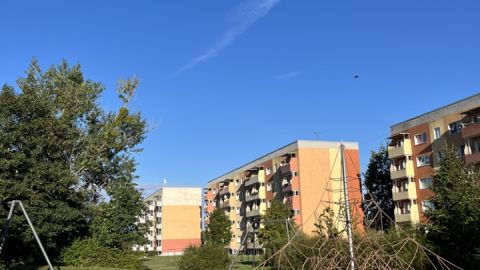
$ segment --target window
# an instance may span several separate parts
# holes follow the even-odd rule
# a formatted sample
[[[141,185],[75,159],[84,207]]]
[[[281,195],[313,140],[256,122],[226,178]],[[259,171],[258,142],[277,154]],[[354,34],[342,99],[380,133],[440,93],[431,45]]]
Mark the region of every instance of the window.
[[[427,142],[427,135],[424,131],[424,133],[416,134],[414,138],[415,140],[415,145],[422,144]]]
[[[441,162],[442,158],[442,152],[435,152],[437,160],[437,162]]]
[[[423,178],[419,179],[419,183],[420,189],[426,189],[431,188],[432,184],[432,178],[430,177],[426,178]]]
[[[422,200],[422,205],[423,211],[432,210],[434,209],[434,206],[432,202],[428,200],[424,200],[423,202]]]
[[[300,215],[300,210],[298,209],[294,209],[294,215]]]
[[[266,175],[270,175],[272,172],[272,168],[271,167],[267,167],[266,170]]]
[[[435,129],[434,127],[434,139],[439,139],[441,136],[441,132],[440,127],[436,127]]]
[[[459,157],[464,157],[465,155],[465,145],[460,145],[458,148],[458,153],[457,153]]]
[[[480,121],[480,115],[475,116],[473,118],[473,122],[475,123],[479,123]]]
[[[423,156],[418,156],[417,159],[417,167],[426,166],[430,165],[430,156],[428,155],[421,155]]]
[[[272,191],[273,187],[272,189],[272,183],[267,183],[267,191]]]
[[[240,223],[238,220],[236,223],[236,228],[239,229],[240,227]]]
[[[463,130],[463,125],[459,122],[453,122],[455,123],[450,123],[449,126],[450,133],[453,134],[461,132],[462,128]]]
[[[396,187],[396,192],[407,192],[408,190],[408,181],[398,181]]]
[[[410,201],[406,200],[408,201],[399,201],[397,202],[397,206],[398,210],[397,210],[399,214],[410,214],[411,205]]]

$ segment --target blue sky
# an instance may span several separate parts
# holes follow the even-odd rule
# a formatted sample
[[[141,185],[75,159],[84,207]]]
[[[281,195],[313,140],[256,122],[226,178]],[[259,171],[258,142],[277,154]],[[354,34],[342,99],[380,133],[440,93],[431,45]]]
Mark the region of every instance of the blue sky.
[[[476,0],[452,1],[443,0],[371,1],[218,0],[124,1],[36,1],[6,0],[0,3],[0,83],[14,84],[16,78],[23,73],[32,57],[37,57],[43,67],[58,63],[62,59],[81,64],[87,77],[104,83],[108,88],[102,100],[103,106],[110,111],[117,106],[114,88],[117,79],[137,75],[142,82],[131,108],[141,111],[148,120],[151,130],[138,159],[139,184],[149,192],[160,186],[165,176],[172,186],[203,186],[208,180],[272,150],[298,139],[315,139],[317,131],[321,140],[359,141],[362,154],[362,168],[366,167],[370,150],[378,147],[388,135],[390,125],[476,93],[480,90],[480,2]]]

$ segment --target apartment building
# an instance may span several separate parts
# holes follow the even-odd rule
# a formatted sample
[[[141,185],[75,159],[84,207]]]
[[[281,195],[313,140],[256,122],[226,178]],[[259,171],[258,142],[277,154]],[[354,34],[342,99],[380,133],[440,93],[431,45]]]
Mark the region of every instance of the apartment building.
[[[433,194],[431,190],[434,169],[438,166],[441,159],[441,152],[445,144],[455,147],[466,165],[477,164],[480,160],[480,94],[475,95],[405,121],[392,126],[390,130],[391,134],[388,149],[388,155],[392,162],[390,171],[393,184],[393,198],[395,205],[395,220],[398,224],[407,223],[414,224],[426,221],[424,212],[433,206],[429,199]]]
[[[262,247],[258,242],[254,242],[247,234],[252,234],[252,221],[261,217],[270,206],[273,200],[277,200],[289,206],[294,214],[293,220],[304,232],[310,234],[315,230],[316,215],[321,214],[328,206],[336,213],[340,212],[343,198],[342,165],[340,151],[341,142],[309,141],[300,140],[278,149],[210,181],[204,192],[206,225],[208,226],[208,218],[214,209],[221,208],[230,219],[233,236],[228,247],[231,253],[242,251],[247,254],[262,253]],[[356,230],[363,230],[363,214],[361,206],[362,197],[359,176],[360,172],[358,143],[344,143],[346,148],[345,152],[350,206]],[[345,228],[345,224],[341,222],[337,225],[341,231]]]
[[[174,187],[164,187],[145,198],[144,201],[147,206],[147,210],[144,216],[139,217],[139,222],[144,223],[149,222],[150,227],[146,236],[148,240],[147,245],[133,245],[133,251],[151,251],[155,252],[159,255],[169,255],[182,254],[185,248],[191,245],[200,245],[201,241],[202,209],[202,192],[201,188]]]

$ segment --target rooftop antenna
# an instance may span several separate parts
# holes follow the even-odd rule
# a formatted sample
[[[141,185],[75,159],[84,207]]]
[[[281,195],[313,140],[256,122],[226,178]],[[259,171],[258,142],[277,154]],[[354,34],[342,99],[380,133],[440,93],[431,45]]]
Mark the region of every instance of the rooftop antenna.
[[[326,133],[324,132],[320,132],[316,131],[312,133],[315,135],[315,139],[318,141],[320,141],[320,134]]]

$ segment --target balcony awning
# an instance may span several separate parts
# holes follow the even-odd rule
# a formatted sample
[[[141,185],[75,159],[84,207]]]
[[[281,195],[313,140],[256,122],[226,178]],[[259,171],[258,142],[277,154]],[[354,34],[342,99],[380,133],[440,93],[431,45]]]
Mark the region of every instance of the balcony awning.
[[[225,179],[220,182],[221,183],[226,183],[233,182],[233,179]]]
[[[476,107],[478,108],[471,109],[463,112],[461,114],[467,115],[474,114],[480,114],[480,107]]]
[[[386,139],[395,139],[404,138],[410,135],[409,133],[397,133],[393,135],[392,135]]]

